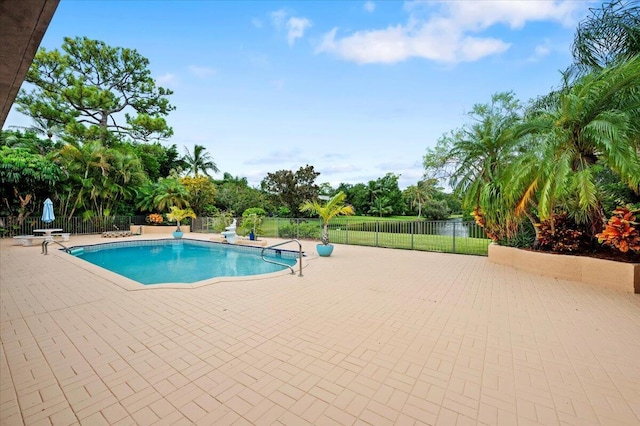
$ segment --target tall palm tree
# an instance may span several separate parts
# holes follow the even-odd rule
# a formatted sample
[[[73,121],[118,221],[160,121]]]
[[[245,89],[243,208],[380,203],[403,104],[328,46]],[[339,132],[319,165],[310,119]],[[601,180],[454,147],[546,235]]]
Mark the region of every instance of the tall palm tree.
[[[194,174],[197,177],[200,171],[205,175],[209,177],[209,169],[216,173],[220,172],[213,159],[204,146],[195,144],[192,154],[185,148],[186,151],[185,160],[188,164],[189,172]]]
[[[623,181],[637,193],[640,189],[640,161],[633,141],[638,139],[638,126],[636,122],[640,108],[640,55],[630,60],[580,78],[565,91],[559,94],[558,101],[539,111],[519,129],[518,134],[534,136],[529,140],[537,144],[537,149],[531,150],[520,162],[511,186],[520,188],[518,208],[523,211],[531,200],[538,199],[537,210],[542,220],[550,218],[561,201],[577,222],[589,224],[593,236],[601,230],[605,219],[595,175],[594,166],[599,162],[604,163],[620,176]]]
[[[431,199],[432,194],[435,188],[434,188],[437,181],[436,179],[428,179],[426,180],[418,181],[417,185],[411,185],[404,191],[405,195],[413,208],[418,207],[418,218],[422,217],[421,216],[422,206]]]

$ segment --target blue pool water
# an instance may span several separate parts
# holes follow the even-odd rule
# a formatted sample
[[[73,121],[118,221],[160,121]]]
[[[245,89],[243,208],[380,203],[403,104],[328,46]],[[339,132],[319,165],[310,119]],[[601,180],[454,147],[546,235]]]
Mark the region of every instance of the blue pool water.
[[[71,248],[71,254],[86,261],[146,285],[166,283],[192,283],[216,277],[248,276],[276,272],[287,268],[263,261],[261,257],[261,248],[237,246],[193,240],[147,240],[145,241],[132,241],[77,247]],[[270,249],[265,251],[265,257],[292,266],[296,264],[297,252]]]

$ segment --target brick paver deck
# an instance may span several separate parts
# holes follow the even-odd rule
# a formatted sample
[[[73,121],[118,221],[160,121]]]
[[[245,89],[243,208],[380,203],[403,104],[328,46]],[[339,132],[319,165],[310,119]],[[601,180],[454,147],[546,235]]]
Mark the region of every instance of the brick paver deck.
[[[40,255],[40,247],[18,247],[3,239],[0,248],[0,339],[0,425],[201,424],[356,425],[489,424],[522,425],[640,425],[640,296],[595,286],[543,277],[488,263],[487,258],[337,245],[332,257],[305,260],[304,278],[282,274],[265,279],[221,282],[199,288],[126,290],[113,275],[78,266],[78,261],[52,248],[49,256]],[[71,236],[70,245],[101,238]],[[305,243],[307,252],[313,252],[313,243]]]

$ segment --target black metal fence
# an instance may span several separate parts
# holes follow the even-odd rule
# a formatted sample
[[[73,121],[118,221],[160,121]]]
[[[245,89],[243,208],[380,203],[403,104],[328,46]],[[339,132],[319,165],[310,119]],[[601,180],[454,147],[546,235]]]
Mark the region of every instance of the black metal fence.
[[[413,220],[409,221],[365,220],[361,218],[337,218],[330,223],[329,228],[330,241],[334,243],[465,254],[486,255],[490,241],[486,236],[484,230],[473,222],[465,222],[460,220],[436,221],[427,221]],[[54,222],[46,224],[39,218],[27,218],[20,222],[14,217],[0,217],[0,234],[4,237],[33,234],[33,229],[52,228],[61,228],[72,235],[99,234],[103,232],[119,230],[128,230],[131,225],[146,225],[146,216],[114,216],[116,217],[83,219],[78,217],[66,218],[56,218]],[[265,237],[308,239],[320,239],[323,225],[319,219],[264,218],[258,232],[258,238]],[[199,217],[191,221],[191,231],[203,233],[221,233],[229,221],[220,217]],[[248,230],[242,228],[242,218],[237,218],[237,232],[241,235],[248,235]]]

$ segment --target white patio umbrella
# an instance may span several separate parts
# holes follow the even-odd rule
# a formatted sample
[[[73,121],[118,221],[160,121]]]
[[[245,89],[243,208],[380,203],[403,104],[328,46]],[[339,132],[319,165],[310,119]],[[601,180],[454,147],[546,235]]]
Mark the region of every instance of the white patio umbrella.
[[[53,202],[48,198],[44,201],[44,205],[42,217],[42,221],[47,224],[52,222],[56,219],[55,218],[53,207]]]

